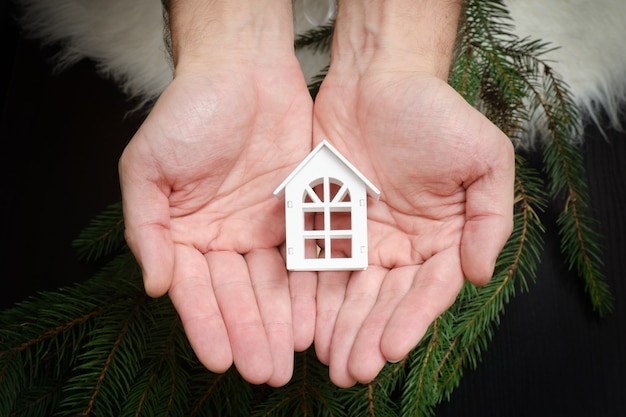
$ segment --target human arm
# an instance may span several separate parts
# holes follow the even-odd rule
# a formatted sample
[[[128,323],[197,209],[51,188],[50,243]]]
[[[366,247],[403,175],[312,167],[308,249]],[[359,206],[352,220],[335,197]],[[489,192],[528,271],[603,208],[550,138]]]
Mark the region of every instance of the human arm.
[[[339,1],[330,68],[317,96],[314,111],[314,143],[327,138],[382,190],[380,201],[370,203],[368,218],[370,255],[368,271],[320,273],[317,291],[318,307],[315,344],[319,358],[330,366],[331,379],[341,387],[371,380],[387,361],[400,360],[418,343],[433,320],[453,303],[466,278],[476,284],[485,284],[492,275],[496,258],[512,230],[514,161],[512,145],[503,133],[457,94],[447,83],[462,2],[435,0],[372,0],[363,2]]]
[[[244,378],[254,383],[285,384],[291,377],[294,345],[306,343],[294,341],[288,275],[278,248],[284,241],[284,221],[281,204],[272,194],[273,189],[310,150],[312,102],[293,51],[293,27],[290,0],[245,1],[171,0],[169,6],[172,51],[175,67],[174,78],[124,151],[119,163],[127,242],[141,266],[146,290],[150,296],[160,296],[168,292],[179,314],[192,347],[203,364],[216,373],[225,371],[233,362]]]

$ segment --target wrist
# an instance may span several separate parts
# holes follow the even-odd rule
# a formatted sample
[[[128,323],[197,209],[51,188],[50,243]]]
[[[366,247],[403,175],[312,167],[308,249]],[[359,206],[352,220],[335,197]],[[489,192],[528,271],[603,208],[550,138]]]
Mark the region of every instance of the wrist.
[[[385,71],[402,71],[421,72],[447,80],[457,35],[458,21],[462,6],[462,0],[384,0],[356,1],[340,0],[337,15],[331,58],[331,69],[356,71],[361,75],[366,71],[378,70]]]
[[[193,65],[198,66],[209,65],[225,60],[253,61],[257,58],[266,57],[274,59],[276,55],[293,54],[293,20],[291,8],[291,0],[244,0],[236,2],[201,0],[170,0],[169,15],[172,54],[176,69],[181,65]]]

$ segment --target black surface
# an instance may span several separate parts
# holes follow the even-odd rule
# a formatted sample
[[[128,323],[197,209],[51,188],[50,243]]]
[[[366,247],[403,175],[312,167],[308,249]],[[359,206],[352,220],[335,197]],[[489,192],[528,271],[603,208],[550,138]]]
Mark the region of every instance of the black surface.
[[[547,227],[545,248],[536,281],[526,293],[518,293],[507,306],[500,325],[478,369],[466,373],[450,402],[441,404],[436,415],[440,417],[461,416],[626,416],[626,283],[624,276],[626,261],[626,171],[623,166],[626,159],[626,134],[610,131],[608,141],[594,128],[589,128],[584,149],[591,204],[595,217],[600,220],[598,230],[604,237],[605,246],[603,271],[615,297],[615,310],[610,316],[600,319],[592,311],[581,278],[565,269],[559,246],[560,242],[555,225],[556,210],[548,211],[543,218]]]
[[[40,43],[22,38],[14,24],[8,3],[2,2],[2,40],[6,57],[2,66],[2,115],[0,119],[0,178],[2,182],[2,198],[0,222],[0,275],[4,287],[1,292],[0,309],[37,292],[84,279],[93,270],[77,258],[72,242],[93,217],[110,204],[120,200],[117,167],[117,161],[124,147],[141,122],[142,115],[128,113],[133,107],[120,92],[115,84],[98,76],[92,62],[86,60],[62,72],[54,71],[53,57],[59,46],[41,47]]]
[[[0,275],[3,285],[0,309],[35,293],[85,279],[92,269],[77,259],[70,243],[97,213],[120,198],[117,171],[117,161],[125,145],[141,122],[142,115],[127,115],[131,107],[113,83],[96,75],[93,64],[87,61],[56,75],[50,61],[55,47],[42,48],[37,42],[22,39],[16,32],[3,2],[2,21],[4,50],[7,57],[0,91],[4,99],[0,123],[2,198]],[[626,416],[626,286],[624,276],[626,253],[626,134],[610,131],[608,141],[591,127],[584,147],[593,209],[606,243],[604,271],[615,295],[615,313],[601,321],[591,311],[580,279],[565,269],[559,253],[557,236],[552,223],[547,221],[547,244],[537,282],[511,300],[502,321],[477,371],[467,371],[450,402],[437,407],[437,416]]]

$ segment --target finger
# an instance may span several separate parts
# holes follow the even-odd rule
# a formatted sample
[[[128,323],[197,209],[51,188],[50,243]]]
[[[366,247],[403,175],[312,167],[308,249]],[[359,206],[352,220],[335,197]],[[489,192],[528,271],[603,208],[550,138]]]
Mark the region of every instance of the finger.
[[[282,386],[290,380],[293,374],[294,347],[293,336],[293,329],[288,275],[284,265],[284,261],[276,248],[255,250],[245,255],[255,295],[267,337],[272,358],[273,374],[267,382],[270,386]]]
[[[151,181],[149,173],[141,170],[142,166],[133,163],[132,150],[128,148],[120,159],[119,167],[120,183],[122,194],[125,233],[125,237],[128,245],[141,267],[146,293],[154,298],[166,293],[171,284],[174,267],[174,245],[170,237],[169,224],[170,219],[168,198],[155,182]]]
[[[498,145],[493,147],[497,150],[490,159],[492,166],[488,172],[469,185],[466,191],[466,223],[464,227],[461,245],[461,261],[463,270],[467,279],[477,285],[484,285],[489,281],[493,273],[496,259],[504,246],[512,231],[513,225],[513,217],[515,165],[513,148],[509,140],[500,133]]]
[[[330,362],[330,348],[333,331],[339,311],[343,302],[350,275],[350,271],[324,271],[318,273],[318,283],[316,299],[317,309],[314,340],[316,353],[319,360],[324,364],[328,365]]]
[[[313,342],[315,333],[316,319],[316,304],[317,272],[310,272],[299,271],[289,273],[289,280],[294,338],[294,350],[300,352],[309,348]]]
[[[220,373],[225,371],[232,365],[233,359],[228,334],[211,285],[208,267],[204,256],[194,248],[182,245],[175,245],[176,261],[174,273],[175,277],[169,293],[171,299],[180,317],[189,341],[199,360],[211,371]]]
[[[387,360],[394,362],[403,359],[421,340],[430,324],[441,314],[453,304],[464,282],[464,277],[461,269],[458,251],[456,246],[436,254],[427,260],[417,271],[411,287],[406,295],[400,302],[391,317],[382,335],[381,346],[382,353]]]
[[[396,268],[387,272],[380,290],[378,298],[374,307],[365,320],[354,341],[348,364],[349,373],[359,382],[366,383],[375,378],[385,364],[387,360],[381,351],[381,341],[384,330],[392,315],[398,305],[410,289],[418,266],[409,266],[411,267]]]
[[[264,383],[270,378],[273,372],[271,352],[252,286],[248,268],[242,255],[228,251],[214,251],[206,254],[213,287],[216,299],[225,322],[233,354],[233,360],[239,372],[246,381],[255,384]]]
[[[292,318],[294,326],[294,350],[300,352],[306,350],[313,342],[315,333],[316,313],[316,304],[317,272],[311,271],[293,271],[289,273],[289,279],[292,309]],[[308,239],[305,242],[305,257],[316,257],[318,248],[315,241]],[[311,229],[314,220],[313,213],[305,213],[305,228]],[[286,258],[284,244],[281,248],[282,257]]]
[[[346,292],[345,298],[335,324],[331,342],[330,359],[330,377],[334,384],[340,387],[351,387],[357,380],[349,373],[348,363],[355,339],[363,323],[375,305],[386,270],[379,268],[364,271],[355,271],[351,275]]]

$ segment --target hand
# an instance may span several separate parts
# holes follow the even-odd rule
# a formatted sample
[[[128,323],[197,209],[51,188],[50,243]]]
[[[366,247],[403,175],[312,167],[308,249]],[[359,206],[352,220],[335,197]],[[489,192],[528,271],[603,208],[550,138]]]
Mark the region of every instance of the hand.
[[[146,292],[153,297],[168,292],[181,318],[190,343],[201,362],[210,370],[222,373],[234,363],[243,377],[253,383],[285,384],[292,376],[294,346],[304,348],[311,342],[313,330],[297,333],[294,338],[288,276],[279,248],[285,241],[284,204],[273,196],[272,191],[310,151],[312,102],[296,58],[258,54],[261,62],[249,62],[244,59],[212,59],[210,65],[177,67],[176,75],[119,159],[127,242],[142,267]]]
[[[431,323],[454,302],[466,278],[478,285],[485,284],[491,277],[496,259],[512,230],[513,202],[514,156],[511,142],[499,129],[473,108],[446,83],[437,77],[411,72],[377,70],[367,71],[360,77],[332,70],[332,66],[318,94],[314,108],[314,143],[327,138],[382,191],[380,201],[370,201],[368,209],[369,267],[366,271],[348,272],[321,272],[318,276],[315,346],[319,359],[330,366],[330,377],[337,386],[348,387],[357,381],[367,382],[374,378],[387,361],[399,361],[418,343]]]

